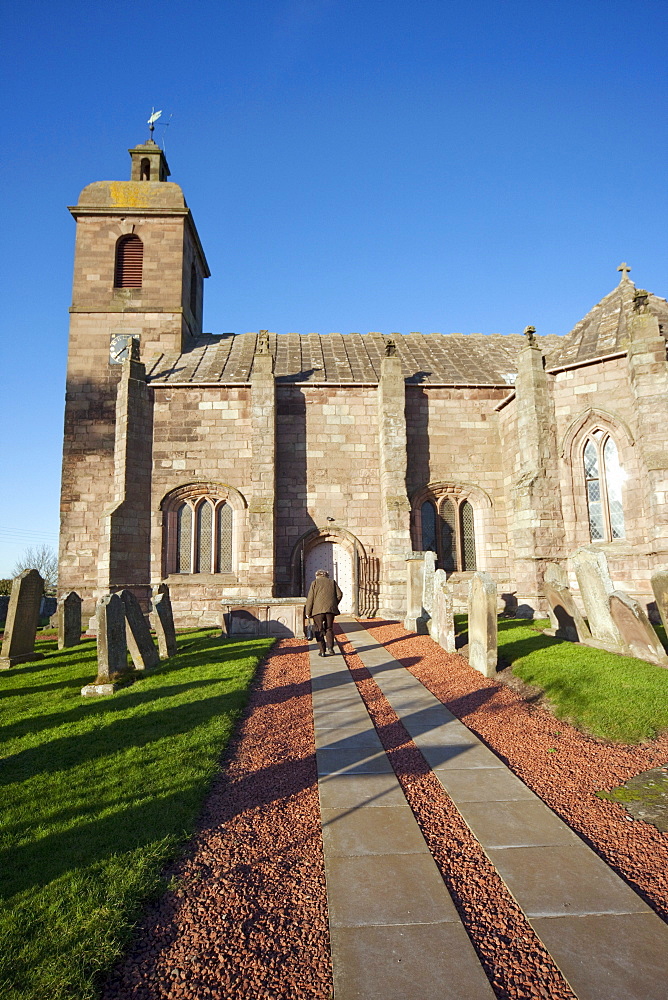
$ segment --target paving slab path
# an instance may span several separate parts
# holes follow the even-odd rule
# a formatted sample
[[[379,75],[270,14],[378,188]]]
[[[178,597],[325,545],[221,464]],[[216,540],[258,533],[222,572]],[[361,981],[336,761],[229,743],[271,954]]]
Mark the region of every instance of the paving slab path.
[[[314,648],[310,652],[314,719],[335,993],[335,1000],[405,1000],[411,996],[423,1000],[486,1000],[494,995],[342,656],[320,657]],[[668,926],[560,819],[506,767],[504,763],[355,620],[338,619],[353,648],[392,707],[579,1000],[665,1000],[668,980]]]

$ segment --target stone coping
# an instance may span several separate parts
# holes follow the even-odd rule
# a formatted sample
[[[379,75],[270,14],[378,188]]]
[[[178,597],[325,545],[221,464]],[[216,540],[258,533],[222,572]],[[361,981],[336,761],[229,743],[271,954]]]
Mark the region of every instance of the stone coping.
[[[227,608],[263,607],[282,606],[292,606],[305,605],[306,601],[306,597],[266,598],[242,598],[222,599],[220,603]]]

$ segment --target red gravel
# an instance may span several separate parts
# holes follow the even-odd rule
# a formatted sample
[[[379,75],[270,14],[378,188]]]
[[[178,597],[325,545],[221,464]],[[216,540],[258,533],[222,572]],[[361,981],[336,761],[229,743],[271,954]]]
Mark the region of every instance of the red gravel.
[[[632,821],[622,805],[597,798],[595,791],[615,788],[642,771],[668,763],[668,733],[654,742],[635,746],[609,743],[586,736],[540,707],[529,704],[498,680],[484,678],[459,655],[447,653],[427,636],[411,636],[397,623],[363,622],[376,641],[389,645],[390,654],[405,665],[422,683],[507,763],[512,770],[534,791],[666,920],[668,920],[668,836],[644,821]]]
[[[128,954],[114,971],[103,990],[103,1000],[157,1000],[161,998],[270,1000],[304,998],[329,999],[333,993],[308,661],[305,643],[293,639],[282,641],[258,673],[238,735],[228,749],[227,762],[206,803],[199,830],[189,845],[187,856],[168,873],[177,877],[179,888],[169,892],[147,910]]]

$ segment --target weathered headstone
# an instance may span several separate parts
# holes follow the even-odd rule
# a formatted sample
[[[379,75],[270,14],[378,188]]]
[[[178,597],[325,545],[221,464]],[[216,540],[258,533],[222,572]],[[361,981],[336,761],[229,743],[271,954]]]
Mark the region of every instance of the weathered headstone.
[[[611,615],[618,629],[627,652],[632,656],[639,658],[664,667],[668,667],[668,657],[658,637],[640,604],[634,599],[622,591],[614,591],[609,598]]]
[[[573,563],[592,638],[612,651],[621,651],[622,643],[618,628],[611,616],[609,598],[614,590],[608,569],[605,553],[594,546],[583,546],[573,554]]]
[[[408,631],[423,634],[427,632],[426,623],[427,617],[424,613],[423,605],[424,579],[424,552],[411,552],[406,556],[407,572],[407,608],[404,626]]]
[[[455,652],[456,648],[452,592],[447,583],[447,577],[444,570],[440,569],[434,573],[434,589],[431,628],[431,636],[442,648],[449,652]]]
[[[82,616],[81,612],[82,600],[76,592],[72,591],[60,598],[57,607],[58,648],[61,649],[74,646],[80,643],[82,627]]]
[[[576,604],[568,586],[566,571],[556,563],[548,563],[544,576],[544,592],[549,604],[549,615],[555,636],[569,641],[576,642],[590,638],[591,634]]]
[[[434,592],[434,581],[436,558],[436,553],[428,550],[424,552],[423,587],[422,606],[430,617],[432,613]]]
[[[125,608],[127,644],[135,669],[141,670],[157,666],[160,658],[152,638],[149,625],[134,594],[130,590],[124,589],[119,594]]]
[[[96,608],[97,651],[98,673],[95,683],[82,687],[81,692],[82,696],[111,695],[117,688],[116,681],[128,672],[125,606],[118,593],[102,597],[98,602]]]
[[[40,602],[43,594],[44,582],[38,571],[33,569],[24,571],[13,580],[0,657],[0,669],[8,669],[14,665],[43,658],[43,654],[34,652],[35,641],[39,620]]]
[[[651,583],[661,620],[668,634],[668,569],[663,568],[653,573],[651,579]]]
[[[158,642],[159,655],[161,659],[166,659],[178,653],[169,589],[165,584],[153,589],[152,606],[150,617],[151,624],[156,634]]]
[[[498,656],[497,593],[497,585],[489,574],[479,571],[474,573],[469,585],[468,610],[468,653],[469,665],[487,677],[495,676]]]
[[[49,596],[43,596],[40,603],[39,616],[40,619],[49,618],[57,611],[57,602],[56,598]]]

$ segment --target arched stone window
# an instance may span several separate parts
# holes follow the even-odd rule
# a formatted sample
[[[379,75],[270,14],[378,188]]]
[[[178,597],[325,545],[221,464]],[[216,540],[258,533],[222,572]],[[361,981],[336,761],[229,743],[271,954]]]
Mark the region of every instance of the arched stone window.
[[[176,509],[177,540],[176,549],[176,565],[168,568],[168,572],[185,573],[232,573],[233,523],[233,509],[226,501],[216,502],[207,498],[195,504],[190,500],[183,501]]]
[[[602,429],[596,429],[587,436],[583,449],[583,460],[589,522],[590,541],[610,541],[625,538],[625,525],[622,492],[622,485],[626,477],[620,465],[617,447],[612,437]]]
[[[142,288],[143,252],[143,244],[140,238],[134,234],[120,236],[116,247],[114,287],[119,288]]]
[[[437,555],[437,566],[448,572],[471,572],[477,568],[475,515],[473,505],[461,490],[448,490],[447,486],[443,489],[429,487],[427,497],[422,493],[415,511],[414,540],[421,551],[434,551]]]
[[[243,525],[246,503],[242,495],[231,487],[215,483],[195,482],[176,488],[162,500],[164,537],[163,558],[163,574],[236,574],[237,550],[244,532]]]

